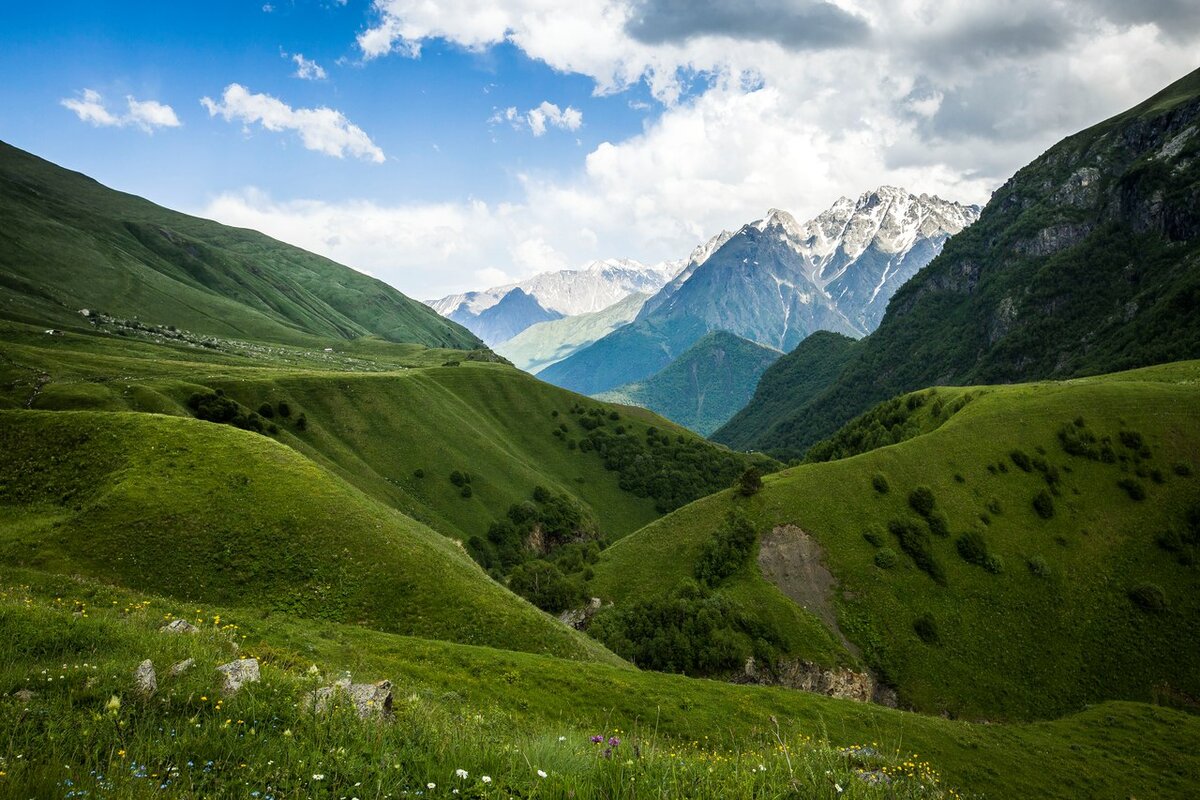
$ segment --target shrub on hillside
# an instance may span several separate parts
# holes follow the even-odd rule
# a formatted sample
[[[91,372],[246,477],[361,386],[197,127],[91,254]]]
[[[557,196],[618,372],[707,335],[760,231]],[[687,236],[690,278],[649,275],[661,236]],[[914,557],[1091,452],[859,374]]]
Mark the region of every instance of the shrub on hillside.
[[[274,407],[268,402],[263,402],[258,409],[258,413],[263,417],[269,419],[274,418],[275,414]]]
[[[723,526],[717,529],[705,543],[694,567],[694,574],[697,580],[710,587],[715,587],[735,573],[748,562],[757,538],[755,530],[747,518],[734,512],[730,512]]]
[[[471,483],[471,478],[470,474],[459,470],[453,470],[449,476],[449,481],[455,486],[461,488]]]
[[[940,635],[934,618],[931,613],[927,612],[914,619],[913,626],[914,631],[921,640],[927,644],[932,645],[940,644]]]
[[[874,557],[874,564],[881,569],[892,569],[897,565],[899,560],[898,555],[895,551],[888,547],[884,547],[877,551]]]
[[[473,490],[471,484],[466,484],[461,487],[460,493],[461,497],[466,498],[471,498],[473,495]]]
[[[289,403],[281,400],[277,405],[277,412],[280,417],[287,418],[291,416],[291,409]]]
[[[1143,501],[1146,497],[1146,493],[1144,485],[1138,480],[1131,478],[1123,478],[1117,482],[1118,487],[1124,490],[1130,499],[1136,501]]]
[[[1009,453],[1010,458],[1014,464],[1024,472],[1030,472],[1032,468],[1030,457],[1020,449],[1014,449]]]
[[[931,489],[926,486],[918,486],[909,493],[908,501],[911,508],[923,517],[927,517],[931,515],[934,510],[936,502]]]
[[[912,558],[917,567],[925,572],[938,584],[945,585],[946,581],[944,570],[933,554],[932,543],[928,533],[917,524],[909,520],[894,520],[888,524],[890,532],[897,538],[902,550]]]
[[[472,536],[467,545],[468,552],[486,569],[502,574],[531,559],[542,557],[553,558],[558,549],[573,542],[584,543],[597,539],[600,533],[595,519],[568,495],[554,493],[541,485],[533,490],[532,500],[514,504],[507,510],[505,518],[491,523],[485,537]]]
[[[1040,578],[1048,578],[1051,574],[1051,569],[1045,558],[1039,555],[1036,555],[1027,560],[1027,566],[1031,574]]]
[[[747,497],[755,495],[761,490],[763,485],[761,472],[755,466],[750,466],[740,475],[734,486],[737,493],[742,496]]]
[[[1055,514],[1055,508],[1053,500],[1048,491],[1042,490],[1033,498],[1032,505],[1036,513],[1043,519],[1051,519]]]
[[[235,401],[225,396],[222,389],[215,392],[193,393],[186,403],[197,419],[220,424],[228,424],[241,429],[262,433],[267,429],[267,424],[258,413],[246,410]]]
[[[1152,613],[1160,613],[1166,610],[1168,606],[1166,594],[1161,587],[1153,583],[1142,583],[1131,588],[1128,593],[1129,598],[1136,606],[1144,611]]]
[[[950,534],[948,521],[944,514],[934,510],[926,519],[927,524],[931,533],[940,538],[947,538]]]
[[[1187,477],[1191,475],[1192,471],[1191,466],[1184,462],[1175,463],[1172,468],[1174,473],[1178,476],[1183,477]]]
[[[880,494],[887,494],[890,489],[889,483],[884,475],[880,473],[876,473],[872,479],[872,485],[875,491]]]
[[[981,534],[975,531],[970,531],[958,537],[955,543],[957,551],[963,560],[974,565],[983,566],[988,558],[989,553],[986,541]]]
[[[296,428],[300,431],[306,431],[307,427],[307,419],[305,414],[301,413],[296,421]]]
[[[863,538],[874,547],[878,548],[884,545],[885,531],[878,525],[871,525],[863,534]]]

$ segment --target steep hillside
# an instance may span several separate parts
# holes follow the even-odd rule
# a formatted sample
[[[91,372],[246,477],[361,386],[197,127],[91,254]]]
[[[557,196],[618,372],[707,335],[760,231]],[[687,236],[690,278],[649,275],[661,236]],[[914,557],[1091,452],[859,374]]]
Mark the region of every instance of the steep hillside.
[[[703,337],[667,367],[643,381],[629,384],[596,395],[596,399],[646,408],[703,435],[707,435],[724,423],[749,400],[751,391],[765,370],[783,354],[723,331],[715,331]]]
[[[792,458],[880,399],[927,385],[1001,382],[1086,375],[1200,356],[1200,95],[1200,74],[1197,70],[1131,110],[1059,142],[996,191],[977,223],[949,241],[942,255],[896,293],[878,330],[868,338],[838,381],[822,394],[758,425],[776,432],[741,444]]]
[[[4,564],[86,576],[192,603],[210,603],[353,623],[385,631],[610,662],[611,656],[496,585],[458,547],[431,530],[373,500],[288,447],[257,434],[227,426],[155,414],[39,411],[0,411],[0,551]]]
[[[645,305],[628,333],[620,330],[610,336],[621,336],[622,369],[627,381],[640,380],[658,371],[708,331],[722,330],[785,352],[819,329],[860,336],[876,328],[885,305],[896,289],[937,255],[948,238],[973,223],[979,209],[887,186],[864,194],[856,201],[843,198],[817,217],[802,224],[785,212],[772,209],[766,217],[709,243],[716,246],[700,264],[694,258],[678,279]],[[595,393],[615,386],[606,382],[609,356],[617,343],[602,340],[544,372],[545,379],[573,390]]]
[[[620,611],[669,595],[682,580],[709,575],[714,542],[729,541],[729,510],[746,515],[755,545],[742,562],[733,558],[713,592],[741,605],[736,628],[755,620],[786,662],[788,629],[778,621],[781,591],[820,615],[854,646],[879,679],[897,689],[900,703],[926,712],[992,718],[1049,718],[1104,699],[1156,700],[1191,707],[1200,695],[1200,652],[1178,645],[1200,634],[1200,415],[1200,361],[1068,382],[926,390],[866,418],[838,445],[848,454],[891,441],[901,442],[842,460],[802,465],[766,478],[763,490],[747,498],[728,491],[692,504],[620,541],[603,554],[591,586],[594,593],[617,602],[614,621],[598,629],[619,652],[636,653],[637,634]],[[827,589],[803,577],[820,563],[832,574]]]
[[[634,293],[604,309],[534,325],[495,348],[497,353],[508,359],[518,368],[536,374],[546,367],[567,357],[633,320],[649,296],[642,293]]]
[[[256,233],[181,214],[109,188],[0,142],[0,284],[4,289],[0,317],[47,326],[78,327],[80,308],[204,334],[293,344],[374,336],[390,341],[467,349],[481,346],[473,335],[381,282],[331,261]]]
[[[859,342],[844,335],[819,330],[799,344],[794,350],[780,358],[763,373],[757,384],[752,398],[726,423],[711,435],[711,439],[739,450],[752,450],[761,442],[785,438],[786,432],[772,430],[777,425],[785,425],[789,411],[810,401],[832,384],[852,358]]]

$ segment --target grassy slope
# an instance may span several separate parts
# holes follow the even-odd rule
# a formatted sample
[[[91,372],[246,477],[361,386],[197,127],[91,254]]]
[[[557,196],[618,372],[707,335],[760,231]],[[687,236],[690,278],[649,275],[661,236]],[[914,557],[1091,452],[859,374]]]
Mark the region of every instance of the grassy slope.
[[[174,212],[133,196],[121,193],[0,142],[0,217],[6,221],[0,235],[0,285],[5,288],[0,317],[59,327],[77,325],[80,308],[100,309],[113,315],[182,328],[199,333],[292,343],[375,335],[388,340],[467,349],[481,346],[472,334],[381,282],[329,260],[259,234]]]
[[[1089,375],[1200,356],[1200,214],[1200,137],[1183,135],[1200,121],[1200,69],[1136,107],[1061,141],[1021,170],[995,193],[977,223],[951,239],[938,257],[897,292],[879,329],[866,338],[836,382],[820,395],[772,412],[771,430],[750,441],[718,438],[739,447],[754,447],[782,458],[795,458],[850,419],[886,397],[930,385],[1010,382]]]
[[[764,491],[747,501],[722,493],[685,507],[608,549],[597,567],[593,591],[618,600],[662,592],[690,573],[697,549],[733,502],[746,506],[761,529],[794,522],[817,539],[842,589],[836,599],[840,626],[875,668],[898,686],[902,702],[926,711],[998,718],[1045,718],[1103,699],[1148,699],[1159,694],[1200,696],[1200,661],[1194,648],[1180,646],[1200,634],[1200,571],[1181,565],[1155,544],[1155,536],[1169,527],[1181,528],[1186,508],[1200,500],[1196,474],[1200,439],[1199,363],[1191,362],[1113,376],[1060,383],[991,387],[931,433],[842,461],[803,465],[766,478]],[[886,526],[892,519],[917,519],[905,499],[917,485],[930,486],[955,535],[979,530],[1007,568],[997,576],[958,558],[952,539],[933,538],[934,553],[946,570],[948,586],[938,586],[901,553],[901,566],[885,572],[872,564],[875,550],[861,535],[872,525]],[[1064,454],[1056,432],[1081,414],[1093,432],[1116,439],[1121,428],[1142,433],[1153,452],[1145,467],[1163,472],[1164,485],[1140,477],[1149,499],[1135,503],[1116,483],[1134,474],[1132,464],[1106,464]],[[1056,517],[1045,521],[1035,514],[1030,500],[1046,486],[1039,472],[1025,473],[1009,462],[1008,452],[1019,447],[1032,456],[1040,445],[1063,476]],[[1131,586],[1149,580],[1165,588],[1171,610],[1157,615],[1136,611],[1125,594]],[[777,592],[750,568],[737,583],[751,607],[777,608]],[[942,646],[924,645],[912,631],[915,617],[931,612],[941,633]],[[1025,560],[1042,556],[1052,569],[1049,579],[1032,576]],[[884,496],[871,489],[875,473],[886,475],[892,489]],[[1176,462],[1190,462],[1193,474],[1186,478],[1171,471]],[[966,390],[940,389],[947,403]],[[896,539],[884,531],[885,544],[900,552]],[[988,465],[1006,462],[1007,472],[989,472]],[[994,497],[1002,513],[985,510]]]
[[[62,573],[87,575],[192,602],[212,602],[357,623],[382,630],[590,659],[615,660],[600,647],[568,629],[492,582],[461,549],[419,524],[373,500],[289,448],[260,435],[189,419],[137,413],[4,411],[0,413],[0,506],[0,551],[6,564],[27,565]]]
[[[764,370],[781,356],[779,352],[724,331],[715,331],[704,336],[665,368],[644,380],[628,384],[596,395],[597,399],[645,407],[704,435],[711,433],[745,405]]]
[[[805,339],[793,350],[778,360],[763,373],[749,402],[719,429],[712,434],[712,439],[738,449],[750,449],[779,436],[773,429],[786,417],[788,411],[811,400],[834,382],[855,352],[856,340],[838,333],[818,331]]]
[[[284,423],[278,438],[375,497],[449,536],[465,539],[484,532],[510,505],[527,499],[535,486],[543,485],[569,492],[594,510],[604,533],[614,537],[631,532],[658,516],[653,501],[619,489],[617,473],[605,470],[599,455],[566,448],[565,440],[551,434],[563,422],[578,436],[582,431],[568,410],[579,398],[506,366],[463,362],[461,366],[402,369],[393,361],[359,359],[335,372],[323,360],[276,368],[286,357],[275,352],[259,360],[149,345],[128,346],[120,339],[75,336],[53,337],[10,330],[0,350],[0,383],[11,387],[0,395],[12,407],[25,406],[40,373],[49,376],[32,406],[45,409],[91,408],[189,414],[183,405],[189,395],[205,387],[220,388],[252,410],[265,401],[288,400],[295,416],[305,412],[310,425],[303,433]],[[620,409],[623,424],[640,437],[650,425],[695,438],[693,434],[641,409]],[[447,478],[454,469],[472,473],[473,497],[465,500]],[[399,360],[418,367],[430,354],[402,354]],[[424,469],[425,478],[415,478],[415,470]],[[382,372],[365,372],[364,363]],[[432,363],[441,364],[437,350]]]
[[[774,792],[785,789],[778,753],[759,756],[757,749],[773,750],[772,715],[788,743],[807,735],[840,746],[874,742],[884,753],[916,753],[968,797],[1123,798],[1133,796],[1188,797],[1199,778],[1200,719],[1184,713],[1132,703],[1107,703],[1050,723],[981,725],[907,713],[793,691],[743,686],[595,665],[586,668],[553,658],[413,639],[328,622],[243,614],[234,609],[206,605],[199,613],[238,625],[243,650],[265,660],[263,691],[252,688],[215,711],[196,698],[214,693],[211,666],[228,658],[214,633],[186,640],[153,633],[166,614],[190,615],[197,610],[166,599],[136,595],[90,582],[0,567],[1,693],[40,682],[32,708],[79,716],[75,732],[25,751],[22,738],[9,738],[0,751],[15,763],[14,746],[56,782],[70,754],[104,764],[117,758],[107,745],[80,753],[59,753],[81,734],[105,741],[105,726],[91,720],[112,693],[126,694],[128,669],[147,656],[160,666],[190,655],[199,665],[179,683],[161,683],[162,702],[144,706],[125,697],[121,743],[145,764],[141,746],[176,765],[205,752],[233,771],[235,762],[253,762],[249,780],[261,780],[268,756],[279,760],[274,773],[307,772],[293,763],[297,757],[317,758],[331,781],[370,783],[381,777],[369,761],[360,764],[355,754],[379,750],[375,734],[305,724],[286,700],[304,689],[303,671],[315,662],[328,675],[349,668],[357,680],[396,680],[398,709],[416,766],[440,770],[415,776],[445,784],[454,766],[506,775],[509,759],[499,756],[500,744],[515,744],[536,760],[548,760],[552,776],[578,765],[548,752],[565,732],[570,749],[582,733],[619,731],[626,744],[640,743],[644,751],[679,751],[675,769],[691,779],[690,742],[734,755],[734,763],[767,761]],[[100,662],[100,682],[86,687],[73,674],[49,684],[41,670]],[[258,739],[239,736],[233,748],[223,718],[267,719],[274,715],[281,724],[261,723]],[[156,732],[194,714],[199,731],[174,739]],[[294,729],[296,744],[278,756],[282,727]],[[732,796],[697,782],[688,796]],[[802,773],[818,764],[797,749],[791,756]],[[38,714],[37,725],[55,725],[65,735],[72,718],[46,720]],[[22,707],[0,698],[0,714],[20,715]],[[331,747],[347,744],[347,761],[329,757]],[[857,782],[847,785],[851,797],[868,796]],[[90,610],[84,619],[71,618],[79,603]],[[462,743],[451,740],[448,730],[467,734]],[[321,751],[296,755],[295,748],[311,746]],[[86,776],[86,767],[72,761],[73,773]],[[578,796],[615,796],[586,790]],[[828,765],[845,771],[845,761]]]

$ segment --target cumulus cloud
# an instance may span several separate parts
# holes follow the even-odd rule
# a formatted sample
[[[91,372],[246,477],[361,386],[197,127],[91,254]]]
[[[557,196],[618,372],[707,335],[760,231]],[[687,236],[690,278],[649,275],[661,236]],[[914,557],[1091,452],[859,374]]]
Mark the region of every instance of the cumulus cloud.
[[[326,70],[314,60],[307,59],[302,53],[291,54],[291,60],[296,64],[297,69],[293,76],[304,80],[324,80],[327,76]]]
[[[535,137],[542,137],[549,127],[557,128],[568,131],[576,131],[583,125],[583,112],[570,106],[563,108],[544,100],[540,105],[523,113],[515,107],[509,107],[495,112],[489,120],[491,124],[508,123],[515,131],[527,127]]]
[[[455,205],[481,226],[465,229],[453,264],[461,289],[474,285],[474,270],[499,269],[521,278],[534,263],[579,263],[598,256],[627,255],[647,261],[684,255],[698,241],[759,216],[771,205],[808,217],[837,200],[888,182],[962,201],[981,202],[1011,174],[1060,138],[1133,105],[1195,67],[1200,47],[1200,4],[1190,0],[999,0],[986,4],[968,0],[610,0],[568,5],[554,0],[376,0],[357,43],[366,62],[393,54],[416,58],[431,38],[476,51],[504,43],[560,72],[589,76],[598,95],[616,93],[643,81],[655,101],[641,133],[593,146],[581,165],[557,175],[522,175],[523,196],[508,207]],[[535,109],[503,108],[490,121],[543,133],[570,126],[565,110],[548,102]]]
[[[339,158],[349,155],[377,163],[385,162],[385,154],[361,128],[353,124],[340,112],[326,107],[312,108],[293,108],[278,99],[264,93],[252,93],[240,84],[234,83],[226,87],[219,103],[206,96],[200,100],[211,116],[221,116],[227,121],[240,121],[247,125],[258,123],[265,129],[272,132],[293,131],[298,134],[305,148]]]
[[[150,134],[157,128],[170,127],[180,127],[181,123],[171,106],[151,100],[138,100],[132,96],[126,96],[126,113],[116,114],[108,110],[101,94],[93,89],[85,89],[74,98],[64,98],[59,103],[73,112],[82,120],[98,127],[136,127]]]

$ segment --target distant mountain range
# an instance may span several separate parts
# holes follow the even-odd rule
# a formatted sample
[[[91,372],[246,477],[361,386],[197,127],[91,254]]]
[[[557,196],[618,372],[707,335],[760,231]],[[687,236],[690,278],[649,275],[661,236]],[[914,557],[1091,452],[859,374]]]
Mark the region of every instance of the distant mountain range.
[[[532,325],[514,337],[497,345],[495,350],[519,368],[534,374],[548,366],[567,357],[630,322],[636,317],[650,296],[643,293],[634,293],[604,309]]]
[[[542,273],[518,283],[452,295],[426,302],[438,313],[465,326],[490,345],[499,345],[531,326],[545,321],[601,311],[635,293],[653,295],[686,266],[685,262],[668,262],[647,266],[630,259],[607,259],[590,263],[579,269]]]
[[[735,232],[724,232],[696,250],[677,277],[646,303],[634,322],[540,372],[542,379],[585,394],[594,394],[649,377],[669,364],[705,334],[719,329],[786,353],[816,330],[830,330],[859,338],[874,329],[893,293],[940,252],[947,239],[978,218],[979,208],[886,186],[860,196],[855,202],[844,197],[823,213],[803,224],[779,209]]]

